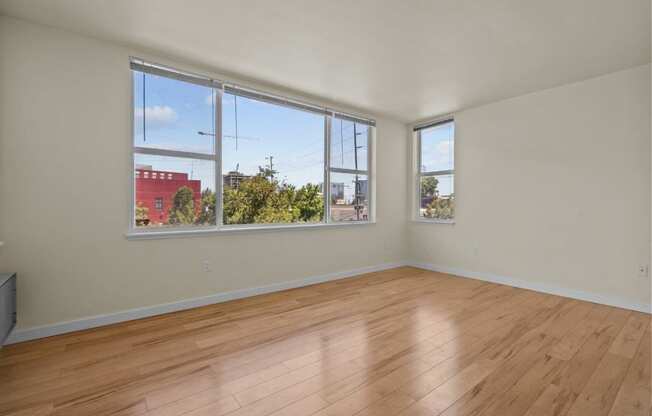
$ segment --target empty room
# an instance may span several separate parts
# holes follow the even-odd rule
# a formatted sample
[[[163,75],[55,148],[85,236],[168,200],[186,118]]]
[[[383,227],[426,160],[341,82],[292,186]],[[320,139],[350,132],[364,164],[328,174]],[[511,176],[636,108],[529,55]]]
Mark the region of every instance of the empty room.
[[[0,416],[652,416],[651,225],[652,207],[651,0],[184,0],[0,0]]]

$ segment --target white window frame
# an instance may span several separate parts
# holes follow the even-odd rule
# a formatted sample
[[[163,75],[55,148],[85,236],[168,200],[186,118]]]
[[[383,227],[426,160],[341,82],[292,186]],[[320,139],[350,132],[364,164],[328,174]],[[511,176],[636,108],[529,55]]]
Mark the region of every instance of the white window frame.
[[[131,117],[131,129],[129,137],[131,150],[130,155],[131,171],[129,177],[130,198],[128,230],[125,236],[129,239],[150,239],[213,234],[235,231],[257,231],[291,229],[310,229],[320,227],[363,225],[375,223],[375,201],[374,197],[375,181],[372,169],[375,163],[374,150],[376,123],[374,119],[338,111],[305,102],[260,91],[236,84],[218,80],[209,77],[175,69],[167,66],[146,61],[140,58],[130,57],[132,92],[129,106]],[[319,223],[223,224],[222,140],[222,99],[225,91],[247,97],[304,111],[313,111],[324,115],[324,219]],[[214,154],[209,154],[136,146],[133,137],[135,119],[134,104],[135,88],[133,71],[143,72],[213,88],[215,95],[215,117]],[[216,220],[216,225],[183,225],[166,228],[158,228],[136,227],[136,217],[135,160],[136,154],[178,157],[213,161],[215,166]],[[367,175],[368,220],[356,221],[332,221],[330,214],[330,172],[354,173]],[[330,168],[331,124],[334,117],[348,120],[369,126],[367,140],[367,170]]]
[[[440,224],[455,224],[456,220],[456,215],[451,219],[445,219],[429,218],[421,216],[421,179],[425,177],[437,177],[451,175],[453,182],[453,192],[456,196],[457,185],[455,171],[456,163],[453,159],[453,169],[421,172],[422,160],[422,143],[421,134],[424,130],[444,124],[453,123],[453,143],[454,149],[453,158],[455,159],[457,153],[455,119],[454,115],[448,115],[413,126],[414,145],[415,163],[413,167],[415,174],[413,175],[414,181],[414,197],[413,202],[414,206],[413,213],[413,221],[420,222]]]

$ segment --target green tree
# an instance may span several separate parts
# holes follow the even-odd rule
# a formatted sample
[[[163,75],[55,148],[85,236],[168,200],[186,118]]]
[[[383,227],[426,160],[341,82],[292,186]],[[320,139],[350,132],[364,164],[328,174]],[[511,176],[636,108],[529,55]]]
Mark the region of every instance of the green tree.
[[[201,197],[201,205],[199,214],[197,217],[196,223],[200,225],[209,224],[216,224],[216,194],[211,190],[207,188],[202,192]]]
[[[136,226],[147,225],[149,222],[149,208],[144,206],[142,202],[138,202],[135,211]]]
[[[226,188],[224,192],[224,198],[223,219],[225,224],[245,224],[254,223],[257,215],[266,207],[268,198],[276,192],[276,183],[261,175],[258,175],[241,181],[238,189]]]
[[[324,202],[319,185],[315,185],[308,183],[297,191],[295,201],[295,205],[299,211],[299,221],[310,222],[321,221],[324,216]]]
[[[323,199],[318,185],[308,184],[297,190],[293,185],[282,183],[265,175],[266,172],[261,171],[258,175],[242,181],[237,189],[229,188],[224,188],[224,201],[223,220],[225,224],[276,223],[284,223],[316,221],[323,218]]]
[[[454,194],[447,198],[443,198],[435,197],[430,204],[427,205],[425,213],[425,217],[432,218],[449,220],[447,219],[453,219],[455,214],[455,201]]]
[[[420,183],[421,191],[421,197],[436,197],[438,194],[438,179],[432,176],[428,176],[421,179],[421,185]]]
[[[168,224],[191,224],[195,222],[195,210],[192,189],[186,186],[183,186],[178,189],[173,198],[172,205],[169,210],[168,217]]]

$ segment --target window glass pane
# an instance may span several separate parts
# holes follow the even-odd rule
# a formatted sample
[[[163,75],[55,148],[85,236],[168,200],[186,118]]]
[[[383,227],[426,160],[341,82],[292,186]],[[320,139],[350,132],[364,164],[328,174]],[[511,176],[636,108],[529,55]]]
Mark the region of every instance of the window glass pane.
[[[224,224],[298,223],[323,221],[324,216],[324,202],[321,188],[324,176],[324,138],[325,116],[231,94],[223,94],[222,138],[224,217]]]
[[[454,179],[454,175],[438,175],[436,176],[425,176],[420,178],[420,207],[419,214],[421,217],[437,219],[453,219],[455,212]]]
[[[368,138],[370,126],[334,117],[333,116],[331,126],[331,167],[367,171]]]
[[[216,94],[213,88],[185,82],[169,78],[133,71],[134,83],[134,146],[209,154],[215,154],[215,106]]]
[[[137,228],[154,227],[168,227],[210,225],[215,225],[215,161],[140,154],[134,154],[134,169],[135,191],[134,223]]]
[[[330,186],[331,190],[330,197],[330,210],[331,220],[335,222],[350,221],[365,221],[369,220],[368,214],[369,184],[367,175],[363,175],[336,173],[332,172],[330,176]]]
[[[454,170],[454,122],[450,122],[427,129],[421,130],[421,172],[428,172],[450,170]]]

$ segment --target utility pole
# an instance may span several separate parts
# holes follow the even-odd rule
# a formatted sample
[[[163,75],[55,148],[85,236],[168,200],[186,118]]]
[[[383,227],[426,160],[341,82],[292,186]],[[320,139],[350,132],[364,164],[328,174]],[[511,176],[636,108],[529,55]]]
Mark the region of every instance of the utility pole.
[[[269,170],[270,180],[273,180],[274,171],[273,168],[273,157],[271,154],[270,156],[265,158],[267,160],[269,160]]]

